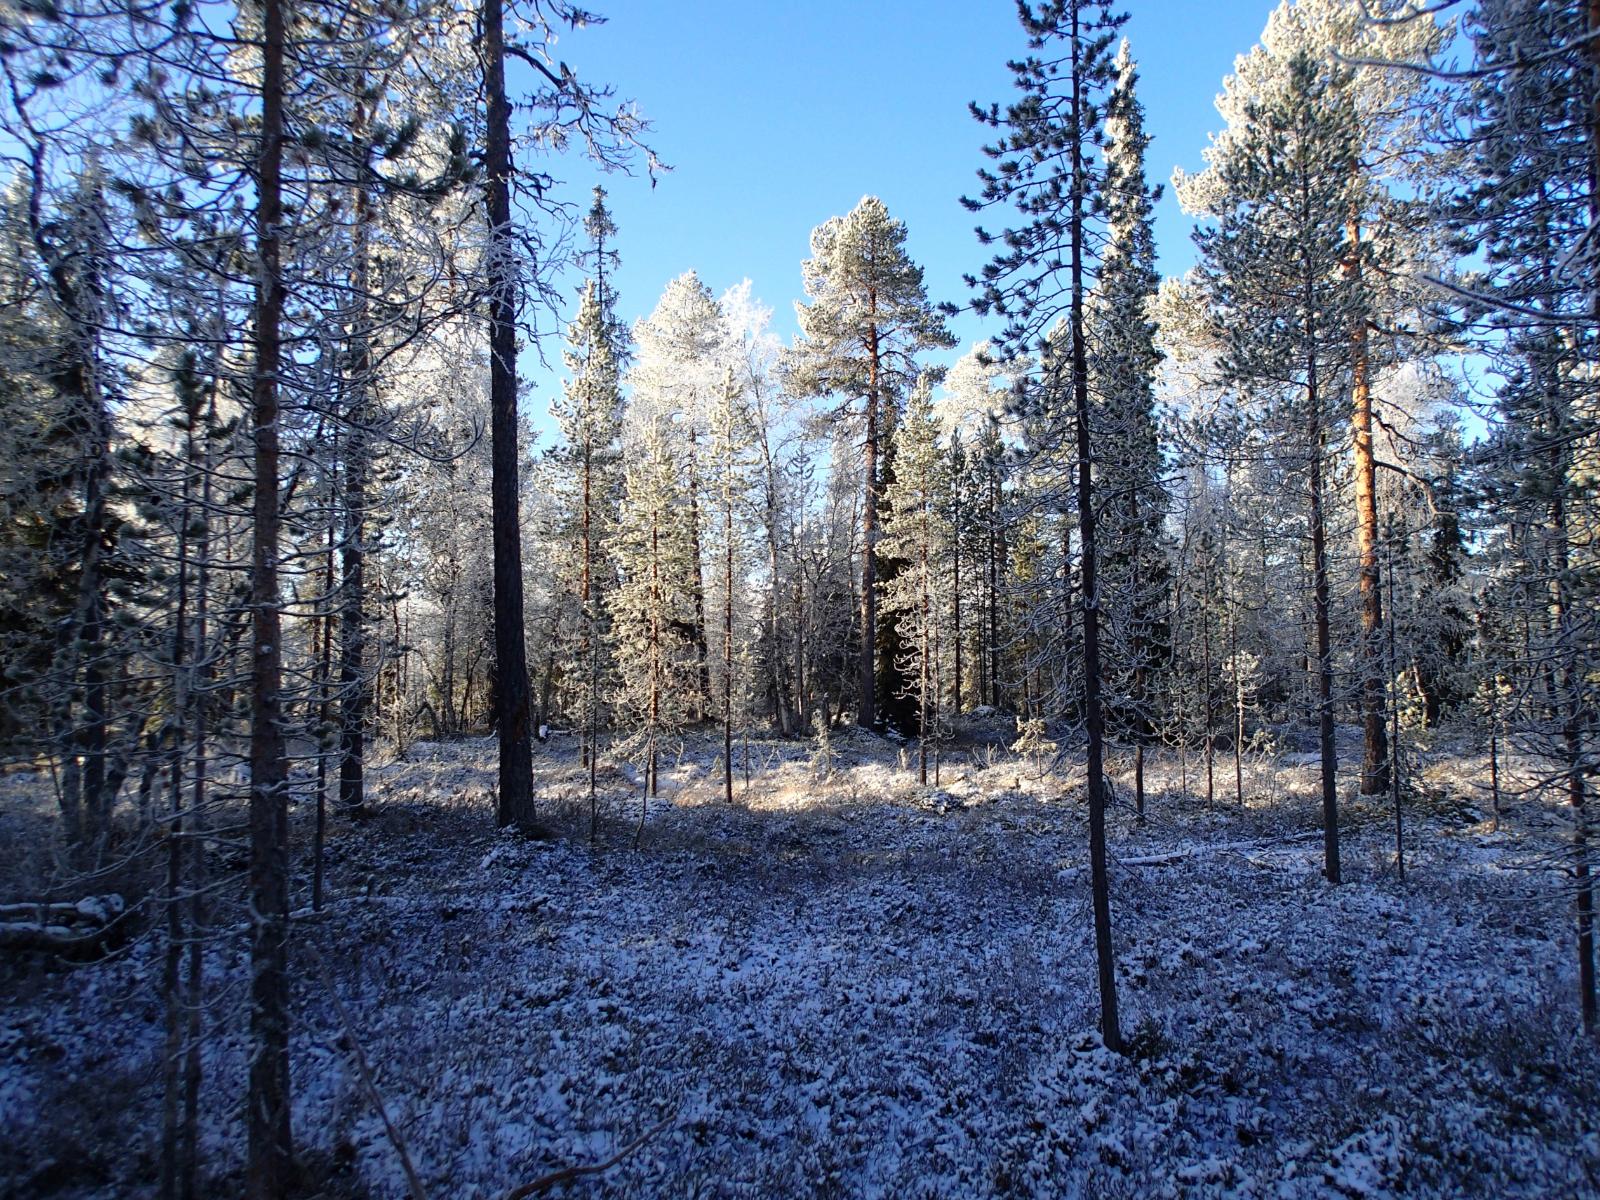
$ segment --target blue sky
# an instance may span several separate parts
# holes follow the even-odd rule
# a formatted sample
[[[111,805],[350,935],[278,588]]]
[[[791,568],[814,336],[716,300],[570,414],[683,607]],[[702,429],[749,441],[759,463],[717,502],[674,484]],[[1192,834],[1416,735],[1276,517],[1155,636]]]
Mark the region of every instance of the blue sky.
[[[1004,0],[795,0],[779,3],[671,0],[594,0],[607,23],[565,35],[556,51],[583,76],[612,84],[653,122],[652,143],[672,169],[652,189],[643,175],[604,177],[620,232],[619,314],[630,321],[651,311],[667,281],[691,268],[717,293],[749,276],[785,342],[794,334],[793,302],[802,297],[800,267],[812,228],[874,193],[907,225],[909,253],[924,268],[931,298],[961,302],[968,295],[960,277],[986,261],[958,196],[974,191],[985,131],[967,114],[967,101],[1006,101],[1012,93],[1005,61],[1026,49],[1012,4]],[[1165,183],[1175,166],[1199,168],[1208,133],[1221,124],[1212,103],[1235,57],[1256,43],[1273,0],[1129,0],[1126,30],[1140,67],[1153,179]],[[1190,228],[1169,190],[1158,209],[1158,244],[1164,273],[1179,274],[1193,262]],[[529,360],[529,410],[541,426],[560,375]],[[563,180],[582,203],[596,175],[574,159],[537,163]],[[973,317],[954,323],[963,345],[987,332]],[[544,352],[558,365],[560,347],[551,340]]]

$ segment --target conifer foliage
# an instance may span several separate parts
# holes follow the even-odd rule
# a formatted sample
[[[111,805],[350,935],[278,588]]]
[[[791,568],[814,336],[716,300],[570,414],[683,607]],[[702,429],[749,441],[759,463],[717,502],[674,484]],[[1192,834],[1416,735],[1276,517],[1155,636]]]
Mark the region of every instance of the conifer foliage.
[[[573,191],[546,157],[577,150],[601,173],[657,165],[631,107],[557,55],[567,36],[602,22],[567,0],[84,0],[0,5],[0,783],[7,831],[39,835],[0,861],[0,946],[48,1002],[88,999],[147,1023],[146,1005],[106,977],[149,990],[151,1028],[128,1040],[149,1114],[119,1113],[150,1153],[129,1154],[124,1191],[256,1200],[310,1192],[306,1107],[334,1075],[357,1079],[415,1196],[425,1190],[379,1085],[407,1088],[410,1063],[372,1063],[335,993],[342,1034],[303,966],[351,931],[379,938],[401,906],[368,853],[408,838],[403,862],[433,861],[448,837],[455,890],[497,878],[519,892],[544,870],[631,902],[691,857],[720,888],[746,868],[777,866],[785,888],[877,856],[850,850],[801,870],[820,842],[902,821],[959,858],[983,824],[1085,838],[1096,1019],[1103,1048],[1160,1058],[1158,1011],[1128,1015],[1120,982],[1147,870],[1225,872],[1246,842],[1221,839],[1123,852],[1196,826],[1271,823],[1276,858],[1247,871],[1322,872],[1316,903],[1419,916],[1449,856],[1428,853],[1451,822],[1549,893],[1518,893],[1521,928],[1545,919],[1569,932],[1561,970],[1521,971],[1521,998],[1548,978],[1577,991],[1572,1024],[1598,1028],[1592,815],[1600,722],[1600,0],[1282,0],[1224,82],[1204,171],[1174,176],[1199,262],[1181,279],[1161,279],[1155,233],[1161,193],[1128,17],[1106,0],[1022,0],[1010,99],[969,108],[989,142],[975,193],[960,202],[980,227],[966,305],[931,296],[910,229],[876,195],[812,229],[786,345],[748,279],[719,292],[687,263],[651,298],[621,294],[626,183]],[[523,925],[540,965],[552,951],[544,898],[437,908],[440,924],[472,912],[426,950],[465,963],[486,933]],[[469,820],[438,826],[394,782],[455,757],[460,777],[430,777]],[[707,962],[693,937],[633,929],[635,961]],[[7,1051],[65,1026],[68,1007],[2,1032]],[[773,805],[839,804],[765,837]],[[1437,761],[1485,762],[1481,814],[1472,781],[1440,778]],[[601,987],[609,957],[578,930],[585,986]],[[1056,862],[1044,912],[1078,888],[1077,864]],[[514,1189],[527,1196],[589,1171],[571,1168]],[[1073,1060],[1099,1071],[1112,1057],[1080,1044]],[[103,959],[34,973],[32,959]]]
[[[978,292],[973,308],[1007,321],[996,345],[1005,356],[1036,353],[1042,368],[1038,405],[1046,421],[1040,445],[1045,457],[1075,458],[1073,497],[1078,515],[1079,609],[1095,930],[1103,1039],[1110,1049],[1121,1049],[1105,838],[1106,814],[1104,668],[1101,657],[1101,606],[1094,437],[1090,393],[1092,364],[1102,356],[1091,351],[1088,334],[1088,297],[1095,267],[1091,225],[1103,205],[1108,176],[1097,155],[1108,97],[1117,77],[1110,49],[1126,18],[1106,4],[1071,0],[1052,0],[1036,5],[1019,1],[1018,12],[1028,39],[1030,55],[1009,65],[1020,96],[1005,108],[972,106],[974,117],[1000,133],[987,152],[997,165],[980,171],[980,197],[963,201],[973,211],[1016,209],[1022,219],[998,236],[979,228],[980,241],[1004,246],[970,285]],[[1148,371],[1135,352],[1127,374]],[[1117,187],[1138,187],[1126,174]],[[1062,511],[1067,502],[1064,495],[1053,506]]]
[[[877,197],[867,196],[846,216],[833,218],[812,231],[811,256],[801,268],[808,303],[795,306],[801,332],[786,363],[791,385],[799,395],[834,396],[853,417],[851,428],[863,447],[858,641],[857,723],[869,727],[877,723],[879,560],[880,514],[887,443],[905,397],[918,376],[917,354],[954,343],[937,311],[928,299],[921,271],[905,253],[906,230]]]
[[[1347,96],[1304,51],[1296,53],[1275,90],[1246,102],[1233,140],[1213,160],[1220,181],[1211,204],[1217,227],[1196,235],[1203,253],[1214,318],[1224,348],[1221,367],[1228,378],[1250,389],[1300,449],[1310,546],[1326,876],[1331,883],[1340,881],[1332,637],[1325,478],[1331,407],[1339,373],[1348,367],[1349,334],[1358,300],[1352,276],[1341,269],[1350,255],[1362,252],[1346,242],[1346,220],[1356,201],[1353,184],[1358,148],[1355,112]]]

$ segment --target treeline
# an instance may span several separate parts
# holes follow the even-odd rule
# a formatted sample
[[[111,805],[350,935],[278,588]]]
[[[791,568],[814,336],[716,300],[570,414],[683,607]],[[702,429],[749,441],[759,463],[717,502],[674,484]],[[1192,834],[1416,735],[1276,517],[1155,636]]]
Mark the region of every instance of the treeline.
[[[1146,814],[1145,753],[1176,751],[1187,796],[1243,804],[1245,756],[1273,745],[1312,752],[1320,766],[1327,879],[1340,880],[1338,722],[1360,723],[1363,757],[1346,772],[1363,794],[1402,803],[1412,732],[1458,721],[1523,757],[1570,822],[1570,853],[1554,864],[1575,898],[1583,1020],[1596,1016],[1586,809],[1595,769],[1596,253],[1600,45],[1588,6],[1537,0],[1434,6],[1331,0],[1286,1],[1225,85],[1205,171],[1174,181],[1196,223],[1200,265],[1183,279],[1159,280],[1137,71],[1117,12],[1084,0],[1024,4],[1013,100],[971,107],[990,140],[970,209],[987,252],[966,303],[993,331],[945,371],[952,297],[930,298],[900,222],[873,196],[813,230],[794,342],[782,346],[747,284],[718,297],[689,272],[631,329],[617,317],[616,265],[627,244],[598,189],[581,209],[529,153],[574,145],[609,165],[653,164],[638,117],[552,56],[554,33],[596,19],[566,4],[294,2],[160,8],[111,1],[71,13],[28,5],[0,16],[12,172],[0,203],[1,733],[8,759],[40,769],[58,798],[67,861],[40,873],[41,889],[156,862],[169,1003],[163,1178],[168,1195],[194,1192],[204,934],[219,923],[216,839],[249,815],[247,902],[252,941],[250,1194],[280,1194],[290,1160],[287,1061],[288,802],[315,804],[308,905],[323,904],[322,838],[328,809],[362,810],[369,743],[496,732],[501,823],[535,825],[530,745],[543,728],[576,738],[596,826],[602,764],[635,761],[653,790],[658,760],[692,727],[718,732],[722,783],[731,799],[736,741],[754,732],[797,738],[849,721],[914,740],[924,781],[961,715],[980,708],[1082,732],[1105,1042],[1120,1046],[1104,829],[1112,774],[1127,775],[1136,819]],[[540,305],[568,316],[553,444],[539,446],[518,406],[517,355]],[[574,311],[562,284],[574,262],[586,279]],[[527,93],[513,122],[506,64]]]

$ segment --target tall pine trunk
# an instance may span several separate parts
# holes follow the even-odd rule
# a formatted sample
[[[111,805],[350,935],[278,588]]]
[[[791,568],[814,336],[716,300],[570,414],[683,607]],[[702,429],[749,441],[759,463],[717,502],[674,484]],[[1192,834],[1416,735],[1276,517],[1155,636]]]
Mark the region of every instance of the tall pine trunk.
[[[185,661],[189,596],[189,542],[197,412],[191,405],[185,415],[187,419],[185,466],[181,487],[176,540],[176,574],[171,655],[173,710],[173,747],[170,779],[166,893],[166,943],[163,967],[163,994],[165,1010],[161,1160],[161,1193],[163,1200],[176,1200],[179,1195],[181,1080],[184,994],[181,987],[185,907],[182,903],[186,850],[184,812],[184,762],[190,692]]]
[[[339,628],[340,640],[339,688],[340,704],[340,741],[339,802],[346,811],[359,811],[364,805],[364,752],[370,682],[365,669],[366,592],[365,557],[367,482],[370,454],[367,430],[361,424],[367,419],[365,405],[354,407],[346,441],[344,484],[344,528],[342,532]]]
[[[963,708],[961,593],[962,582],[961,569],[962,515],[958,498],[952,508],[952,584],[953,688],[955,713],[959,715]]]
[[[1304,283],[1307,345],[1307,422],[1309,506],[1308,517],[1311,526],[1314,616],[1317,663],[1317,689],[1321,790],[1324,830],[1325,878],[1336,885],[1341,879],[1336,783],[1336,754],[1334,733],[1333,682],[1330,624],[1330,601],[1324,511],[1323,477],[1324,438],[1316,345],[1315,306],[1312,296],[1314,283],[1308,262]]]
[[[368,305],[371,203],[365,179],[357,184],[351,269],[356,317],[349,350],[346,385],[348,395],[344,487],[343,573],[340,612],[340,806],[349,812],[364,806],[364,752],[370,682],[365,671],[367,489],[371,455],[371,423],[375,419]],[[358,140],[365,136],[365,103],[357,107],[351,135]]]
[[[254,490],[251,588],[252,626],[249,838],[250,842],[249,891],[251,960],[249,1081],[246,1108],[248,1142],[245,1188],[249,1200],[279,1200],[290,1188],[293,1160],[290,1106],[288,980],[288,854],[287,785],[281,690],[281,625],[279,605],[280,520],[279,500],[281,319],[284,303],[280,238],[282,221],[281,168],[285,137],[285,0],[263,0],[262,80],[256,216],[257,268],[254,321],[254,364],[251,401],[254,442]]]
[[[1582,690],[1586,685],[1571,626],[1570,597],[1564,593],[1568,585],[1569,551],[1567,520],[1563,496],[1570,474],[1564,470],[1557,493],[1560,505],[1557,524],[1559,561],[1557,578],[1564,592],[1557,598],[1562,606],[1562,631],[1565,654],[1564,683],[1567,694],[1563,726],[1563,740],[1566,754],[1568,795],[1574,814],[1573,851],[1577,914],[1577,938],[1581,1014],[1585,1032],[1594,1033],[1597,1022],[1596,973],[1594,949],[1594,900],[1589,853],[1585,763],[1588,759],[1585,733],[1592,728],[1593,714],[1583,703]],[[1589,86],[1588,234],[1600,227],[1600,45],[1595,36],[1600,30],[1600,0],[1587,0]],[[1591,295],[1591,318],[1600,318],[1600,290]]]
[[[1387,747],[1383,650],[1383,619],[1380,571],[1377,552],[1378,522],[1376,503],[1376,475],[1372,436],[1373,416],[1366,314],[1360,309],[1351,336],[1352,372],[1352,448],[1354,459],[1356,524],[1362,637],[1360,650],[1361,688],[1364,751],[1360,790],[1363,795],[1380,795],[1389,788],[1389,752]],[[1351,219],[1347,227],[1352,250],[1344,269],[1347,277],[1359,284],[1362,273],[1359,222]]]
[[[1120,1052],[1123,1048],[1118,1011],[1105,829],[1104,720],[1101,690],[1100,617],[1097,575],[1096,516],[1084,317],[1084,226],[1088,197],[1083,145],[1089,134],[1083,94],[1083,46],[1078,6],[1073,4],[1071,22],[1072,81],[1071,200],[1070,214],[1071,288],[1070,324],[1073,406],[1076,427],[1077,483],[1087,763],[1092,898],[1099,987],[1102,1040],[1108,1049]]]
[[[330,485],[330,510],[323,566],[323,603],[329,609],[316,619],[320,629],[317,675],[318,706],[317,711],[317,747],[316,808],[313,843],[313,876],[312,905],[314,911],[321,911],[324,889],[324,857],[327,813],[330,787],[328,770],[331,753],[332,647],[334,632],[334,614],[331,609],[336,593],[334,569],[338,533],[337,506],[333,501],[333,485]]]
[[[878,332],[876,324],[868,324],[869,381],[866,402],[866,436],[864,452],[864,483],[862,525],[862,555],[860,609],[861,643],[859,653],[859,691],[857,723],[863,727],[872,727],[877,719],[875,654],[877,639],[877,568],[879,445],[881,429]]]
[[[529,828],[535,819],[531,759],[530,687],[526,662],[519,509],[516,341],[516,251],[512,235],[510,189],[511,172],[510,111],[505,82],[505,53],[502,0],[483,0],[481,30],[487,112],[485,155],[489,233],[489,286],[493,581],[496,665],[495,720],[499,743],[499,784],[497,818],[500,824]]]

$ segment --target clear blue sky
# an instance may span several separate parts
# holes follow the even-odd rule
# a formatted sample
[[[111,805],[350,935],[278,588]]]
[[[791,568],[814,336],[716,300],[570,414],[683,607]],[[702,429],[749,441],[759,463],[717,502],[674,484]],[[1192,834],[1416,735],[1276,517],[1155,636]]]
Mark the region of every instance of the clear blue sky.
[[[794,334],[793,301],[802,297],[800,267],[812,228],[874,193],[908,226],[908,251],[925,270],[930,297],[960,303],[968,297],[960,276],[986,261],[958,196],[973,192],[985,131],[967,114],[967,101],[1006,101],[1013,92],[1005,62],[1026,49],[1012,4],[1004,0],[704,0],[592,0],[607,23],[565,35],[556,50],[576,71],[635,100],[653,124],[652,144],[673,169],[652,189],[645,177],[605,177],[620,235],[619,314],[629,321],[649,313],[668,280],[691,268],[717,293],[749,276],[785,342]],[[1254,45],[1276,0],[1128,0],[1128,35],[1140,68],[1153,180],[1166,183],[1175,165],[1198,169],[1208,133],[1221,124],[1212,103],[1236,56]],[[1178,275],[1193,262],[1190,227],[1168,190],[1157,212],[1162,271]],[[528,360],[530,413],[542,427],[560,375]],[[544,163],[584,205],[595,174],[571,159]],[[965,315],[954,324],[964,346],[987,331]],[[552,339],[544,351],[558,367],[559,347]]]

